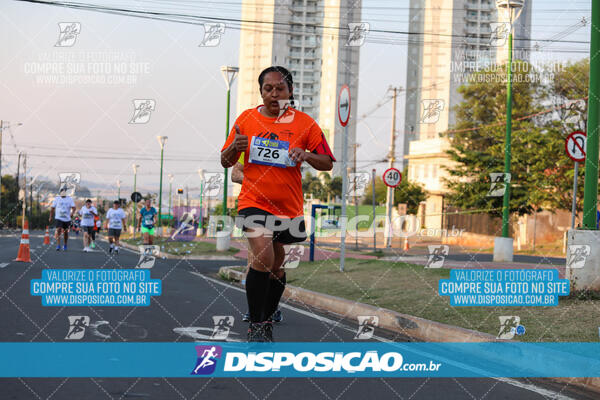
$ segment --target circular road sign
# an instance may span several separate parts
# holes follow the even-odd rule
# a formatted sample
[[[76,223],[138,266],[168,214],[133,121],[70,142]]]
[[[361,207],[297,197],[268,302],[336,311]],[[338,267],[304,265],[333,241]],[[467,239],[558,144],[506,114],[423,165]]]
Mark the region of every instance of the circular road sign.
[[[131,200],[136,203],[142,200],[142,197],[141,193],[137,192],[133,192],[131,195]]]
[[[402,178],[402,174],[401,173],[398,169],[394,168],[389,168],[384,172],[383,176],[383,180],[386,185],[393,188],[397,186],[401,183]]]
[[[585,151],[586,147],[586,134],[581,131],[576,131],[569,134],[565,142],[565,149],[567,154],[573,161],[578,162],[584,162],[586,155]]]
[[[339,92],[338,101],[338,116],[340,124],[345,127],[349,121],[351,105],[350,89],[347,85],[343,85]]]

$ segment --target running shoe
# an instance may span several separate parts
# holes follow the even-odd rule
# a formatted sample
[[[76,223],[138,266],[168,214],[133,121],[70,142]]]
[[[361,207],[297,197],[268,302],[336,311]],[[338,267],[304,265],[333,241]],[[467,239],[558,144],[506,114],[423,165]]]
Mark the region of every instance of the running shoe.
[[[243,313],[242,320],[245,322],[249,322],[250,320],[250,313],[245,313],[244,315]]]
[[[60,251],[61,249],[61,247],[62,246],[58,245],[57,244],[56,251]]]
[[[273,337],[273,326],[271,322],[267,321],[262,323],[262,331],[263,341],[266,342],[274,342]]]
[[[63,251],[67,251],[67,245],[64,245],[63,247]]]
[[[113,252],[113,248],[112,244],[109,248],[109,254],[112,254]]]
[[[115,247],[115,250],[114,250],[116,254],[119,254],[119,247]]]
[[[262,323],[256,323],[250,322],[247,334],[247,338],[248,342],[264,342],[263,330]]]
[[[96,242],[92,242],[90,246],[93,250],[96,246],[95,243]]]
[[[269,319],[270,321],[274,323],[278,323],[282,322],[283,318],[282,313],[280,309],[277,309],[272,315]]]

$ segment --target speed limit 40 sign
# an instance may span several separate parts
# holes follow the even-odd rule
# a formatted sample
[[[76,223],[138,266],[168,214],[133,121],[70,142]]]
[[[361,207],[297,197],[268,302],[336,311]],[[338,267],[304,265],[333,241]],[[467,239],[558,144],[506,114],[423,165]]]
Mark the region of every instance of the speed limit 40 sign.
[[[383,181],[388,187],[392,187],[393,188],[397,186],[401,183],[402,178],[402,174],[401,173],[398,169],[394,168],[389,168],[384,172],[383,177]]]

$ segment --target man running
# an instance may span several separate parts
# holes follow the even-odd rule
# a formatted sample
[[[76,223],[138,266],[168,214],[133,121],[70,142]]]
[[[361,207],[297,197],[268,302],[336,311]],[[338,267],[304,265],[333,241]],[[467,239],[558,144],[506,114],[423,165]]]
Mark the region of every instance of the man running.
[[[152,205],[151,199],[145,199],[145,206],[140,211],[137,226],[139,230],[141,225],[141,232],[143,235],[143,241],[145,245],[153,245],[153,237],[155,233],[155,216],[157,215],[157,211]]]
[[[92,240],[92,235],[94,230],[95,224],[94,218],[98,213],[97,209],[92,205],[92,201],[89,199],[87,199],[84,206],[80,209],[78,213],[81,217],[81,227],[83,231],[83,251],[88,252],[92,251],[90,244]]]
[[[291,73],[283,67],[270,67],[261,72],[258,79],[260,93],[263,100],[263,105],[244,111],[237,119],[221,151],[221,165],[226,168],[233,167],[244,151],[243,179],[242,188],[238,200],[238,215],[244,217],[244,230],[248,239],[250,267],[246,281],[246,293],[250,315],[248,341],[273,341],[272,324],[268,319],[276,310],[285,288],[286,280],[285,272],[281,268],[285,256],[284,245],[307,240],[303,215],[303,198],[300,166],[303,161],[320,171],[330,171],[335,160],[319,126],[309,115],[293,108],[293,82]]]
[[[68,235],[72,217],[76,209],[74,201],[71,197],[66,195],[67,191],[65,187],[60,187],[59,196],[54,198],[51,206],[51,210],[49,218],[49,223],[51,223],[54,215],[56,222],[55,240],[57,244],[56,251],[60,251],[61,248],[60,243],[61,234],[64,239],[63,251],[67,251]]]
[[[108,240],[110,245],[109,250],[110,255],[114,251],[117,255],[119,251],[119,241],[121,232],[126,226],[126,215],[122,208],[120,208],[120,201],[116,200],[113,202],[113,206],[106,214],[106,224],[108,231]]]
[[[242,153],[238,161],[234,166],[232,170],[231,178],[232,182],[237,183],[241,185],[243,182],[244,155],[244,153]],[[283,318],[282,311],[278,308],[269,319],[271,322],[278,323],[282,322]],[[242,319],[245,323],[250,321],[250,313],[248,312],[242,315]],[[246,275],[248,274],[251,264],[250,253],[249,253],[247,266],[246,271]],[[245,284],[245,280],[241,284]]]

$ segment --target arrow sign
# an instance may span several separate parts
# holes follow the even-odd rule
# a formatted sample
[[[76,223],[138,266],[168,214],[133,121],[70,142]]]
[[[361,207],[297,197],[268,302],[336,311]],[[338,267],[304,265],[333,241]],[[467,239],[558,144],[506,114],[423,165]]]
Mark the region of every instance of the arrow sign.
[[[340,124],[345,127],[349,121],[351,105],[350,89],[347,85],[343,85],[339,92],[338,101],[338,116]]]
[[[586,145],[586,134],[581,131],[576,131],[569,134],[565,142],[565,149],[567,154],[573,161],[578,162],[584,162],[586,155],[585,151]]]

